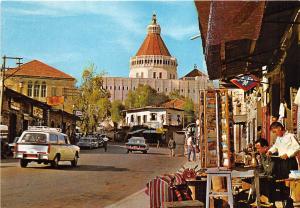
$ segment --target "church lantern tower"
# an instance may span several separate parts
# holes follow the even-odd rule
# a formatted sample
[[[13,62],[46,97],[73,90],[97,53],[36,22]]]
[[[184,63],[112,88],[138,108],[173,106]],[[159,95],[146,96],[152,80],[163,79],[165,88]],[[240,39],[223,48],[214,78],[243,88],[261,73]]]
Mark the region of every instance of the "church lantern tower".
[[[172,57],[160,35],[161,31],[160,25],[157,22],[156,16],[157,15],[153,14],[151,23],[147,26],[147,35],[144,41],[135,56],[130,58],[130,69],[129,78],[143,78],[166,79],[177,79],[177,59],[174,57]]]

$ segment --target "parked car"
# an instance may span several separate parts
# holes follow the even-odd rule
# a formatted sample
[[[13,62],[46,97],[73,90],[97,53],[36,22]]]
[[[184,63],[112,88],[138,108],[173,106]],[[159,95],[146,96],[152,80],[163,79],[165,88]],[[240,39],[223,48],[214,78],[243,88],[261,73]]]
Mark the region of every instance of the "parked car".
[[[134,151],[140,151],[144,154],[146,154],[149,149],[149,147],[147,143],[146,145],[146,141],[144,137],[132,137],[132,139],[131,137],[127,143],[126,142],[127,153]]]
[[[77,166],[78,161],[79,157],[80,148],[78,146],[70,144],[69,137],[65,134],[61,133],[60,129],[46,127],[44,126],[29,126],[28,130],[24,131],[16,143],[14,153],[14,157],[20,160],[20,167],[27,167],[28,163],[33,162],[48,164],[50,163],[52,167],[58,168],[59,161],[70,161],[73,167]]]
[[[81,148],[90,148],[88,149],[98,148],[99,146],[97,138],[88,136],[89,137],[81,137],[78,143],[76,144]]]

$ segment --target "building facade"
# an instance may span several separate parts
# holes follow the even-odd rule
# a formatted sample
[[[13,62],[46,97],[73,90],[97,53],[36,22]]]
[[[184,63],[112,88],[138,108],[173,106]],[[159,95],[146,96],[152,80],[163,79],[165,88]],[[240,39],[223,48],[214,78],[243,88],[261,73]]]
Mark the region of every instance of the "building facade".
[[[76,93],[75,85],[76,81],[73,77],[63,72],[48,65],[37,60],[33,60],[20,66],[19,68],[12,69],[5,72],[7,78],[5,81],[5,86],[13,90],[36,100],[47,103],[47,97],[60,96],[64,96],[64,106],[56,106],[60,109],[64,108],[67,112],[72,113],[72,102],[71,98],[72,94]]]
[[[111,100],[117,100],[124,101],[126,98],[129,91],[134,90],[140,85],[148,85],[154,89],[159,93],[164,93],[167,95],[174,90],[179,91],[180,95],[191,98],[195,104],[199,102],[200,89],[206,89],[213,86],[212,82],[209,81],[207,75],[199,71],[195,65],[194,69],[189,74],[178,80],[177,69],[178,64],[176,58],[172,56],[160,35],[161,30],[160,26],[157,22],[156,15],[153,15],[151,24],[147,28],[147,35],[144,41],[135,56],[131,57],[130,62],[130,67],[129,78],[117,77],[104,77],[103,88],[109,91],[111,95]]]
[[[182,125],[182,119],[184,116],[184,111],[180,109],[173,108],[157,107],[145,107],[143,108],[139,108],[127,110],[125,119],[128,126],[144,125],[149,127],[150,128],[161,128],[165,125],[172,126],[178,126]]]

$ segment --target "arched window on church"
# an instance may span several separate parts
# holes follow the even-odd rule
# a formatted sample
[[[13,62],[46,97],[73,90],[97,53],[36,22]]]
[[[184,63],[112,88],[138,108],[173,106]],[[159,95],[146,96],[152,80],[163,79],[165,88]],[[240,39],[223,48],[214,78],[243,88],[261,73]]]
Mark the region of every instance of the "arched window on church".
[[[28,81],[27,88],[27,96],[32,97],[32,87],[33,89],[32,81]]]

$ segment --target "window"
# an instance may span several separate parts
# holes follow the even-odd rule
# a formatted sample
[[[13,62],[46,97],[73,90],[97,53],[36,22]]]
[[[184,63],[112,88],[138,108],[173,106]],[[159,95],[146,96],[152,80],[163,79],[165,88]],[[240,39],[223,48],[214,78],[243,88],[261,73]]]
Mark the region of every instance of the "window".
[[[66,144],[70,144],[68,136],[64,136],[64,139]]]
[[[32,86],[33,88],[32,83],[30,80],[28,83],[27,95],[30,97],[32,97]]]
[[[150,116],[150,120],[152,121],[156,121],[157,119],[157,113],[151,113]]]
[[[58,139],[57,135],[51,134],[50,135],[50,144],[57,144],[58,140]]]
[[[130,122],[134,122],[134,115],[131,115],[130,120]]]
[[[56,87],[52,87],[51,91],[51,95],[54,96],[58,95],[57,94],[57,88]]]
[[[147,115],[143,115],[143,123],[146,123],[147,121]]]
[[[153,78],[156,78],[156,72],[153,72]]]
[[[166,93],[168,91],[166,87],[165,90]]]
[[[46,82],[44,82],[42,83],[41,92],[41,97],[46,97]]]
[[[172,79],[172,75],[170,73],[170,79]]]
[[[110,90],[112,90],[112,86],[110,86]]]
[[[39,82],[36,81],[34,85],[34,97],[39,97],[40,86]]]
[[[136,78],[140,77],[139,76],[138,72],[137,74],[136,72]]]
[[[175,74],[173,74],[173,79],[175,79]]]
[[[162,78],[162,72],[159,73],[159,78]]]
[[[157,92],[159,92],[159,88],[158,87]]]
[[[141,72],[141,78],[144,78],[144,74],[145,73]]]
[[[66,144],[65,139],[66,138],[62,135],[59,135],[58,139],[58,143],[61,144]]]

